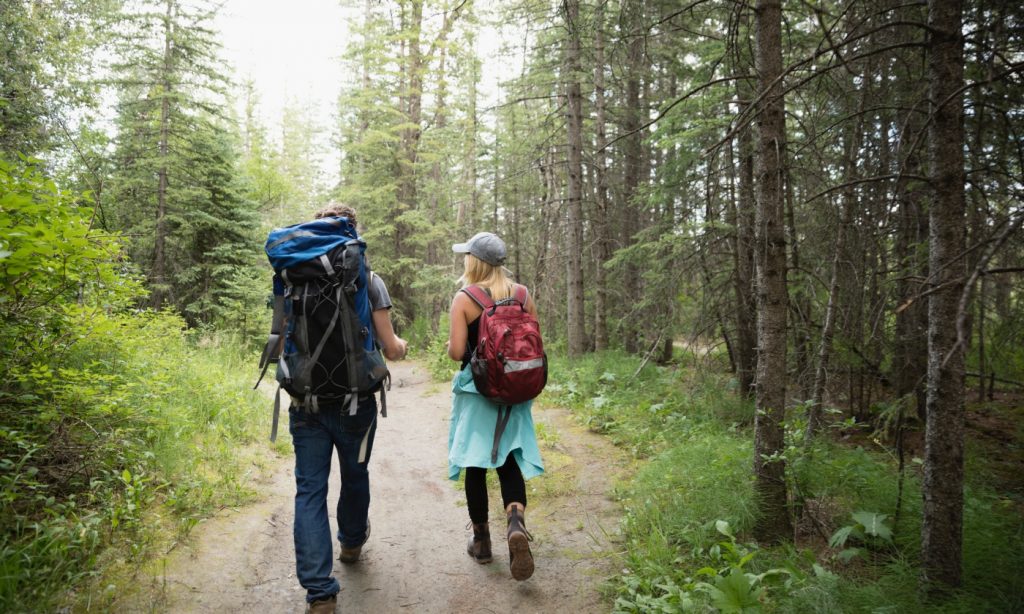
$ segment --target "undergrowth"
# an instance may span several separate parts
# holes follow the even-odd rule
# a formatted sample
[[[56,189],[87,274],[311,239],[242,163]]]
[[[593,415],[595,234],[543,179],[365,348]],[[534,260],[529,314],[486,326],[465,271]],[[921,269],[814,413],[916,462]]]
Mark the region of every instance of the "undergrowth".
[[[209,338],[194,338],[184,332],[182,320],[169,314],[108,315],[98,311],[83,314],[77,340],[58,361],[41,359],[11,374],[17,386],[1,400],[4,419],[0,436],[0,610],[9,612],[48,611],[69,597],[68,590],[89,591],[90,580],[114,564],[135,568],[147,558],[158,533],[171,533],[171,539],[180,539],[216,507],[241,503],[252,496],[238,450],[265,428],[266,400],[251,389],[251,357]]]
[[[770,547],[757,546],[750,534],[756,511],[752,483],[752,405],[736,396],[733,382],[709,364],[641,365],[636,357],[610,352],[565,361],[553,360],[546,400],[570,407],[581,421],[643,460],[636,474],[619,489],[625,510],[623,571],[609,583],[608,592],[616,612],[722,611],[727,612],[963,612],[1024,610],[1024,590],[1016,572],[1024,562],[1024,526],[1017,503],[1007,498],[981,476],[970,479],[966,494],[964,540],[965,587],[942,602],[923,603],[918,593],[921,499],[915,461],[910,460],[896,524],[897,480],[896,461],[881,441],[868,448],[836,442],[827,437],[806,446],[802,440],[803,424],[797,409],[790,410],[786,454],[797,539],[793,544]]]
[[[159,539],[179,539],[216,506],[235,504],[251,496],[245,471],[254,464],[241,460],[239,451],[265,422],[257,414],[267,403],[251,388],[252,360],[232,343],[223,343],[195,331],[186,334],[183,320],[174,314],[140,311],[147,294],[123,251],[123,238],[97,229],[89,195],[62,190],[29,159],[13,163],[0,160],[0,348],[6,371],[0,382],[0,612],[44,612],[75,603],[76,595],[102,608],[108,597],[91,598],[92,580],[117,567],[137,572]]]

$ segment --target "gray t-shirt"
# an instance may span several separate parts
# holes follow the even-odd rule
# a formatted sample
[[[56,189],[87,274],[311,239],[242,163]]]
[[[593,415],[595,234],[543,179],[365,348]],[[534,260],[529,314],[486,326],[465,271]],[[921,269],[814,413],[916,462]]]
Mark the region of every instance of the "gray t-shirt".
[[[380,276],[375,273],[371,272],[369,284],[367,290],[372,312],[383,309],[390,309],[393,305],[387,288]]]

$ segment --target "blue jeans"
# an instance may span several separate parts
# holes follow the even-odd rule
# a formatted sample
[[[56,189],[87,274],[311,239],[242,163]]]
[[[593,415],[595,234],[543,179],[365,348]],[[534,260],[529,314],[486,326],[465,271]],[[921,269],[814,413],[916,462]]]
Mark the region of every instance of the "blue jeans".
[[[366,536],[370,495],[368,463],[376,428],[377,403],[373,395],[359,399],[357,414],[349,415],[346,408],[321,406],[317,414],[293,408],[289,410],[290,429],[296,457],[295,471],[296,485],[294,531],[297,576],[302,587],[306,589],[308,602],[328,597],[340,591],[340,585],[332,575],[333,553],[327,509],[328,482],[334,448],[338,451],[341,473],[340,495],[337,508],[338,531],[337,538],[343,547],[355,547],[362,543]],[[359,448],[369,428],[366,462],[358,463]]]

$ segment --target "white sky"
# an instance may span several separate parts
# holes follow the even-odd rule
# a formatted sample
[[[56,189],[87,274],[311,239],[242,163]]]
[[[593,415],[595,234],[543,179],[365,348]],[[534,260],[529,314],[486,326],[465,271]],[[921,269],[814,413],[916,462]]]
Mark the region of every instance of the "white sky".
[[[336,102],[343,80],[341,59],[349,37],[348,26],[351,19],[361,19],[362,4],[357,2],[346,2],[352,7],[342,7],[339,0],[225,0],[214,25],[222,32],[223,56],[233,66],[236,79],[239,83],[252,78],[260,99],[260,117],[272,136],[276,136],[283,108],[291,101],[309,110],[317,124],[325,128],[318,144],[324,154],[323,167],[328,184],[332,185],[337,181],[338,155],[331,143]],[[478,50],[484,61],[483,80],[478,89],[481,95],[480,108],[493,104],[497,97],[499,73],[507,73],[513,63],[498,60],[497,53],[501,38],[494,29],[482,25],[477,38]],[[486,8],[489,4],[483,1],[477,9]]]
[[[263,118],[277,120],[287,100],[300,100],[312,105],[314,112],[327,118],[333,109],[341,79],[341,56],[344,51],[348,35],[348,20],[359,10],[342,8],[337,0],[225,0],[215,25],[221,30],[225,58],[235,67],[235,75],[240,82],[252,77],[260,94]]]
[[[341,58],[347,41],[349,19],[356,16],[357,9],[343,8],[338,0],[225,0],[214,25],[222,32],[223,56],[231,64],[238,84],[252,78],[259,100],[260,119],[275,139],[284,107],[290,102],[297,103],[309,112],[317,125],[325,129],[319,136],[323,167],[327,183],[332,186],[337,180],[338,156],[330,145],[332,118],[341,82],[342,68]],[[244,102],[239,100],[239,117]]]

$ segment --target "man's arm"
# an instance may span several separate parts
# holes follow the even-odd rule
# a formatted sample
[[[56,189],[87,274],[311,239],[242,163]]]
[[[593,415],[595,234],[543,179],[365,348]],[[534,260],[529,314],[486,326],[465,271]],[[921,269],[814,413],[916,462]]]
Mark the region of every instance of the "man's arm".
[[[390,360],[400,360],[407,355],[407,342],[395,334],[390,317],[391,300],[387,288],[380,276],[375,273],[370,273],[368,290],[372,313],[371,314],[376,337],[382,348],[384,356]]]
[[[407,352],[407,342],[395,334],[388,309],[379,309],[372,312],[372,318],[377,338],[381,345],[385,357],[390,360],[400,360],[406,356]]]

